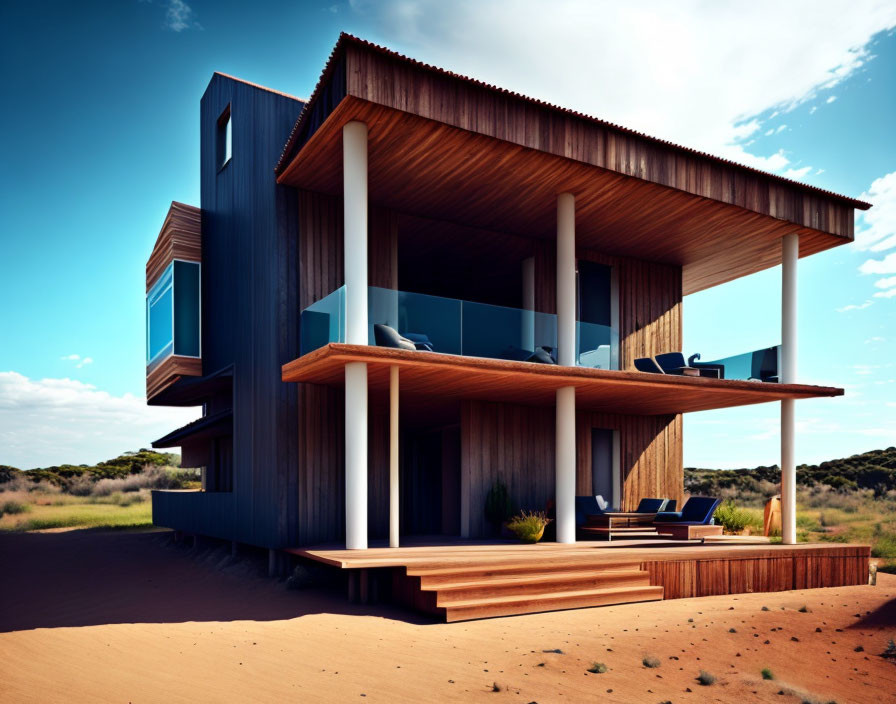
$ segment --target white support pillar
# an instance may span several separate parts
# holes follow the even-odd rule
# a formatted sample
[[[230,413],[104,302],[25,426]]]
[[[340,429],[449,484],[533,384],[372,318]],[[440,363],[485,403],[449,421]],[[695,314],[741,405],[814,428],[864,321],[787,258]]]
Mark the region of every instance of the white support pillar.
[[[398,366],[391,366],[390,371],[389,458],[389,546],[395,548],[399,547],[399,370]]]
[[[576,269],[575,242],[575,200],[573,194],[563,193],[558,196],[557,209],[557,364],[565,366],[574,366],[576,362]]]
[[[575,200],[573,194],[563,193],[558,196],[557,212],[557,360],[559,365],[572,366],[576,365],[576,272],[575,245]],[[558,389],[556,393],[556,447],[555,466],[556,538],[558,543],[574,543],[576,538],[575,513],[575,497],[576,485],[575,388],[571,386]]]
[[[351,344],[368,345],[368,307],[367,300],[368,272],[367,239],[368,232],[367,215],[367,126],[363,123],[351,120],[343,128],[345,320],[345,341]],[[346,549],[366,549],[368,545],[367,537],[368,401],[367,368],[365,363],[352,362],[345,365],[345,475]]]
[[[558,543],[574,543],[576,539],[575,510],[576,477],[575,388],[570,386],[559,388],[556,393],[556,453],[555,457],[556,475],[555,501],[556,505],[556,539]]]
[[[782,338],[780,380],[783,383],[797,383],[797,265],[799,253],[799,236],[795,234],[783,236],[782,243]],[[780,420],[781,424],[781,495],[782,543],[787,544],[796,544],[796,478],[795,455],[795,408],[793,399],[781,400]]]

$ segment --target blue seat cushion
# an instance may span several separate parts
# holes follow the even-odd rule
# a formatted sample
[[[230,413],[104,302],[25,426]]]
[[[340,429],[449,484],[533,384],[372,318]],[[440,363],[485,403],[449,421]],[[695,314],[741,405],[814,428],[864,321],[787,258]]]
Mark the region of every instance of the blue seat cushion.
[[[668,500],[664,498],[642,498],[639,503],[636,512],[643,513],[656,513],[663,510],[668,502]]]
[[[576,526],[580,527],[584,525],[589,515],[598,515],[605,512],[600,509],[595,496],[575,496],[575,514]]]
[[[687,501],[680,512],[662,512],[657,515],[656,522],[672,522],[693,525],[707,525],[711,524],[715,510],[721,502],[721,499],[710,497],[692,496]]]

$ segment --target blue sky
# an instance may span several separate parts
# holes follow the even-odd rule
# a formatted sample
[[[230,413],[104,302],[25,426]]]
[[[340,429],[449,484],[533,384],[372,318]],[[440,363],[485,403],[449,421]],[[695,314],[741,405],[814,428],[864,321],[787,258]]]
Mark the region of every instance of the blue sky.
[[[145,444],[196,415],[193,410],[144,408],[144,265],[171,199],[199,205],[198,102],[212,72],[219,70],[299,96],[309,96],[340,30],[350,31],[423,60],[828,189],[871,199],[877,206],[857,224],[858,242],[800,261],[800,373],[805,381],[845,386],[846,398],[798,403],[798,461],[817,461],[896,443],[896,295],[896,165],[896,139],[891,132],[896,103],[896,10],[881,2],[752,3],[750,9],[692,0],[680,3],[510,2],[368,1],[303,3],[120,0],[106,3],[5,2],[0,9],[0,57],[5,93],[0,119],[0,257],[4,264],[0,292],[0,463],[26,467],[67,461],[92,462]],[[771,270],[685,299],[685,353],[700,351],[705,360],[780,342],[779,270]],[[685,463],[703,466],[750,466],[778,461],[776,405],[686,416]]]

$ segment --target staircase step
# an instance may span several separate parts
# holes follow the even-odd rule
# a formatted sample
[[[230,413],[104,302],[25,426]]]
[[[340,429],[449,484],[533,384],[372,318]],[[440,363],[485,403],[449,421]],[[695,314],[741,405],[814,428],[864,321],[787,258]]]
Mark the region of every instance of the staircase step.
[[[520,596],[549,593],[624,587],[649,586],[649,575],[646,571],[636,570],[605,571],[592,569],[585,571],[570,571],[471,579],[465,576],[461,581],[446,582],[431,586],[424,581],[420,588],[425,591],[438,591],[438,606],[447,606],[454,602],[485,598],[516,595]]]
[[[479,579],[529,575],[533,574],[546,575],[572,571],[597,571],[606,572],[640,570],[640,562],[631,560],[605,561],[596,564],[592,557],[590,560],[580,559],[496,563],[485,561],[476,565],[466,565],[453,567],[443,563],[440,567],[420,566],[407,566],[407,576],[420,577],[421,583],[427,586],[464,581],[471,581]]]
[[[446,621],[451,622],[475,619],[534,613],[559,610],[591,607],[659,600],[663,599],[663,586],[638,586],[604,589],[591,589],[518,596],[505,596],[453,602],[444,606]]]

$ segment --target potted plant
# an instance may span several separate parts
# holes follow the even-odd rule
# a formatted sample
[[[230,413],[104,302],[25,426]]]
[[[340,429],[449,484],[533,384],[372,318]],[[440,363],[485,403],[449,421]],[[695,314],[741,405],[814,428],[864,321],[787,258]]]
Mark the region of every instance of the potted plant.
[[[530,512],[522,511],[508,522],[508,527],[517,537],[522,543],[537,543],[543,536],[545,528],[551,521],[544,512]]]
[[[514,514],[507,487],[499,478],[494,483],[487,493],[485,504],[485,518],[490,523],[493,528],[494,533],[499,534],[503,525]]]

